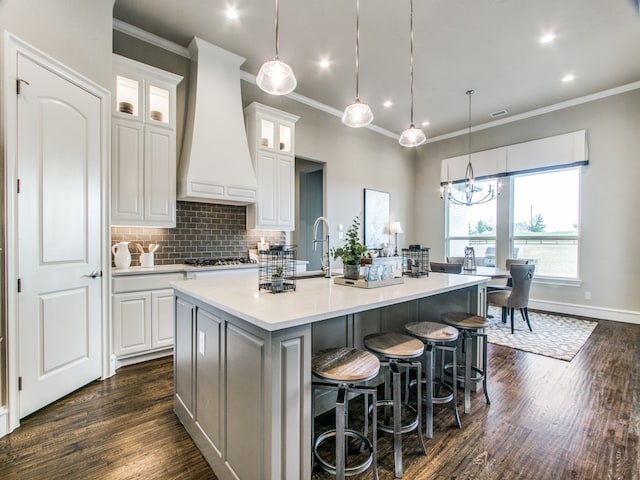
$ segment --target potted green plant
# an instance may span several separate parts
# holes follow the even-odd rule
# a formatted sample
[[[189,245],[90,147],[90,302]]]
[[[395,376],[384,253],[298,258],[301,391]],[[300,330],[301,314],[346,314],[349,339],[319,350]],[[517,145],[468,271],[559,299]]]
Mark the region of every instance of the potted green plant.
[[[283,267],[280,265],[276,265],[271,276],[271,289],[272,293],[283,292]]]
[[[367,247],[359,241],[359,236],[360,218],[356,216],[352,224],[347,231],[345,245],[331,250],[332,255],[334,260],[339,259],[342,261],[344,268],[344,277],[348,279],[358,280],[360,273],[360,264],[366,253]]]

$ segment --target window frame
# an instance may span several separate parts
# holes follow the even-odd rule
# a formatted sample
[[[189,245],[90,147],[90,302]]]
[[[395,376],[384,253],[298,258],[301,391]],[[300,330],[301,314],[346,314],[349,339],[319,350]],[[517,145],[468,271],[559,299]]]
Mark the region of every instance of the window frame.
[[[582,282],[581,275],[582,223],[581,214],[581,195],[582,189],[581,166],[574,166],[563,168],[546,169],[535,173],[531,172],[510,175],[506,177],[493,177],[500,185],[497,197],[495,235],[491,236],[449,236],[450,226],[450,204],[445,194],[444,201],[444,224],[445,256],[451,256],[450,248],[451,241],[460,240],[491,240],[495,241],[496,266],[504,265],[505,260],[512,257],[509,252],[513,252],[517,241],[524,238],[534,240],[562,240],[575,241],[577,245],[577,254],[576,277],[567,277],[536,274],[533,283],[568,286],[580,286]],[[578,192],[578,231],[576,235],[520,235],[516,236],[514,232],[514,209],[515,193],[514,179],[519,176],[529,176],[538,173],[549,173],[553,171],[565,171],[568,170],[577,170]]]

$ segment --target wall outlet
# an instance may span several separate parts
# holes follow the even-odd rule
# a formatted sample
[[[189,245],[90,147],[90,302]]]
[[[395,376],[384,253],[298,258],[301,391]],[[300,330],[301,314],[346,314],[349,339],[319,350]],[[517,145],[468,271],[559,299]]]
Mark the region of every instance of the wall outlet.
[[[591,300],[591,293],[590,291],[586,291],[584,292],[585,300]]]

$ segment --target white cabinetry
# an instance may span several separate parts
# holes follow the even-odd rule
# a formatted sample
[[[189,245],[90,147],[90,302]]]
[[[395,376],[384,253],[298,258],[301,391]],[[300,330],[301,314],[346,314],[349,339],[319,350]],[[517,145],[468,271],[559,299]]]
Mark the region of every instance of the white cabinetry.
[[[144,274],[113,277],[112,315],[113,321],[113,351],[120,366],[171,353],[173,345],[175,310],[173,289],[169,288],[170,282],[184,280],[184,275],[179,272],[169,274]]]
[[[176,136],[175,132],[176,116],[176,86],[183,78],[114,54],[113,61],[114,77],[113,81],[112,134],[112,225],[175,227],[176,203]]]
[[[299,117],[254,102],[245,108],[245,120],[250,151],[256,174],[258,185],[258,195],[257,204],[247,206],[247,228],[252,229],[290,231],[295,229],[295,124]]]

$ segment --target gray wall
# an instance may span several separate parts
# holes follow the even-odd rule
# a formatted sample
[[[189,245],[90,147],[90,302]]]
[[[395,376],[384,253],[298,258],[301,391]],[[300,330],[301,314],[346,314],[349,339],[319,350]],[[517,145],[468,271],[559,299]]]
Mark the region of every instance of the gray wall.
[[[0,29],[6,30],[105,88],[111,89],[112,18],[113,0],[0,0]]]
[[[579,287],[535,285],[532,291],[532,298],[552,302],[566,303],[626,312],[640,312],[640,297],[637,292],[640,281],[640,257],[635,255],[640,233],[640,190],[637,186],[640,181],[640,90],[635,90],[584,104],[474,133],[472,138],[473,150],[478,151],[587,128],[590,164],[582,169],[580,206],[581,216],[581,243],[579,259],[583,284]],[[416,167],[416,217],[417,235],[432,247],[433,258],[444,258],[444,207],[439,195],[440,159],[466,153],[466,135],[426,145],[419,150],[419,157]],[[585,300],[584,291],[592,291],[592,300]]]
[[[356,215],[362,216],[364,208],[363,201],[365,187],[390,193],[390,218],[401,222],[406,233],[399,237],[399,246],[405,245],[414,238],[414,191],[415,151],[400,147],[397,140],[379,134],[367,129],[355,129],[344,126],[339,118],[290,99],[268,95],[252,84],[242,82],[242,96],[245,107],[254,100],[302,117],[296,124],[296,155],[307,159],[325,163],[325,206],[324,213],[331,223],[331,237],[333,246],[342,244],[337,235],[337,225],[342,224],[346,230]]]

